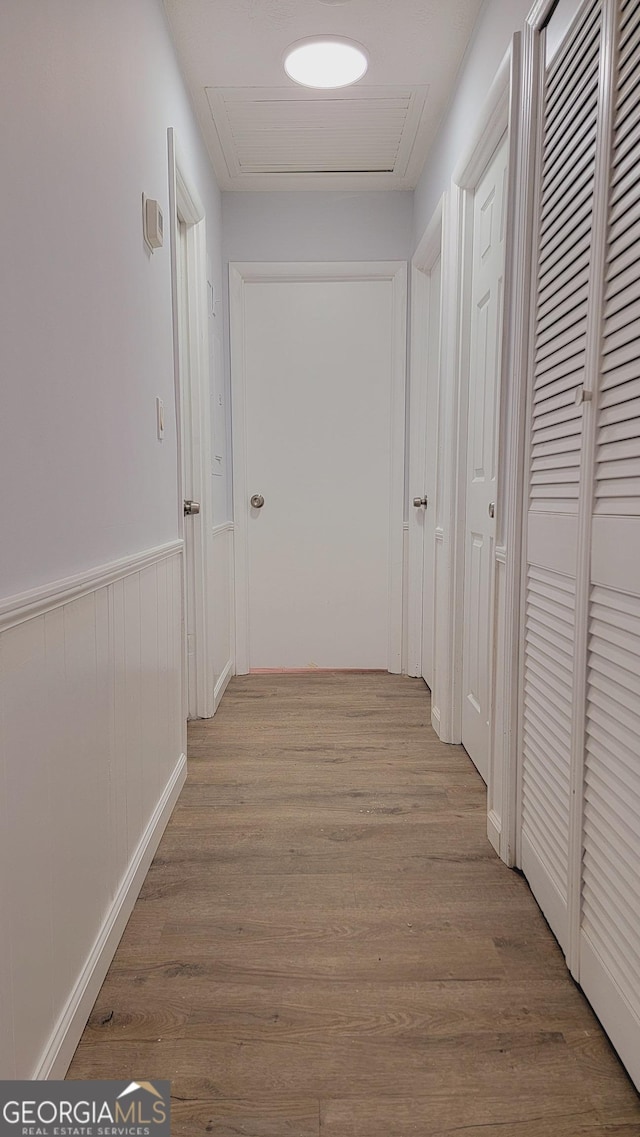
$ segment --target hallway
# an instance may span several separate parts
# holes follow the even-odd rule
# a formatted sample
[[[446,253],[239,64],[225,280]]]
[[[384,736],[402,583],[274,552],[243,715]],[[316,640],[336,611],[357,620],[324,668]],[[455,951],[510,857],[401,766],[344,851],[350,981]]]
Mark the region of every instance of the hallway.
[[[462,749],[439,744],[429,725],[429,701],[423,682],[379,673],[235,677],[214,720],[190,723],[189,776],[72,1063],[68,1078],[169,1078],[172,1083],[172,1134],[223,1137],[430,1137],[462,1131],[469,1137],[636,1137],[640,1131],[639,1099],[575,984],[523,878],[500,863],[486,839],[485,787]]]

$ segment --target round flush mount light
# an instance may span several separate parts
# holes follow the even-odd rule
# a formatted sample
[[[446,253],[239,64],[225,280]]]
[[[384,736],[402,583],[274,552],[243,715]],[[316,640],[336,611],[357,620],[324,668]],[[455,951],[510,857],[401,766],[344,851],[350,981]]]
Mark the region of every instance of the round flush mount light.
[[[363,77],[367,70],[368,60],[365,48],[357,42],[338,36],[327,35],[307,38],[293,44],[287,49],[284,59],[284,67],[287,74],[292,80],[301,85],[319,89],[331,89],[351,85]]]

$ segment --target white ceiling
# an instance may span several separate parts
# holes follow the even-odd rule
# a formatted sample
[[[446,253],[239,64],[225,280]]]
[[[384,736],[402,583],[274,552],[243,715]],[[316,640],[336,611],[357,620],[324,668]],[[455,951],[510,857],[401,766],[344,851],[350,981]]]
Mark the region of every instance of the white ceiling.
[[[164,0],[173,35],[221,189],[413,189],[416,184],[448,100],[482,0]],[[364,44],[369,54],[369,71],[359,83],[339,91],[310,91],[289,80],[282,67],[283,52],[292,43],[307,36],[329,33],[353,38]]]

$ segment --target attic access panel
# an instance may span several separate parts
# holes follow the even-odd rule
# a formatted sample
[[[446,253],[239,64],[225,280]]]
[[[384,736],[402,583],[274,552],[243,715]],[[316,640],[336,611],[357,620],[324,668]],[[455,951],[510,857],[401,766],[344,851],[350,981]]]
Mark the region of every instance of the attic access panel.
[[[284,88],[205,88],[226,168],[226,179],[231,183],[257,176],[271,175],[276,182],[281,175],[388,175],[399,180],[406,177],[422,121],[428,88],[371,88],[313,91]]]

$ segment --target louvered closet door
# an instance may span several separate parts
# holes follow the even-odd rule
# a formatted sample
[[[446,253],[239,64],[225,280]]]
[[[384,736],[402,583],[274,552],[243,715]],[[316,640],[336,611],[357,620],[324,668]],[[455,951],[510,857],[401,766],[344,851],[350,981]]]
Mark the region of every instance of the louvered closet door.
[[[602,6],[599,0],[585,4],[545,74],[542,116],[541,189],[538,210],[537,284],[530,424],[530,454],[522,762],[522,866],[537,899],[564,950],[568,942],[569,817],[578,519],[583,410],[576,406],[576,392],[584,382],[594,191]]]
[[[618,9],[618,50],[613,118],[613,156],[610,189],[602,353],[597,405],[588,654],[587,737],[585,764],[582,903],[580,950],[580,981],[634,1079],[640,1085],[640,194],[637,175],[640,168],[640,7],[636,0],[626,0]]]

